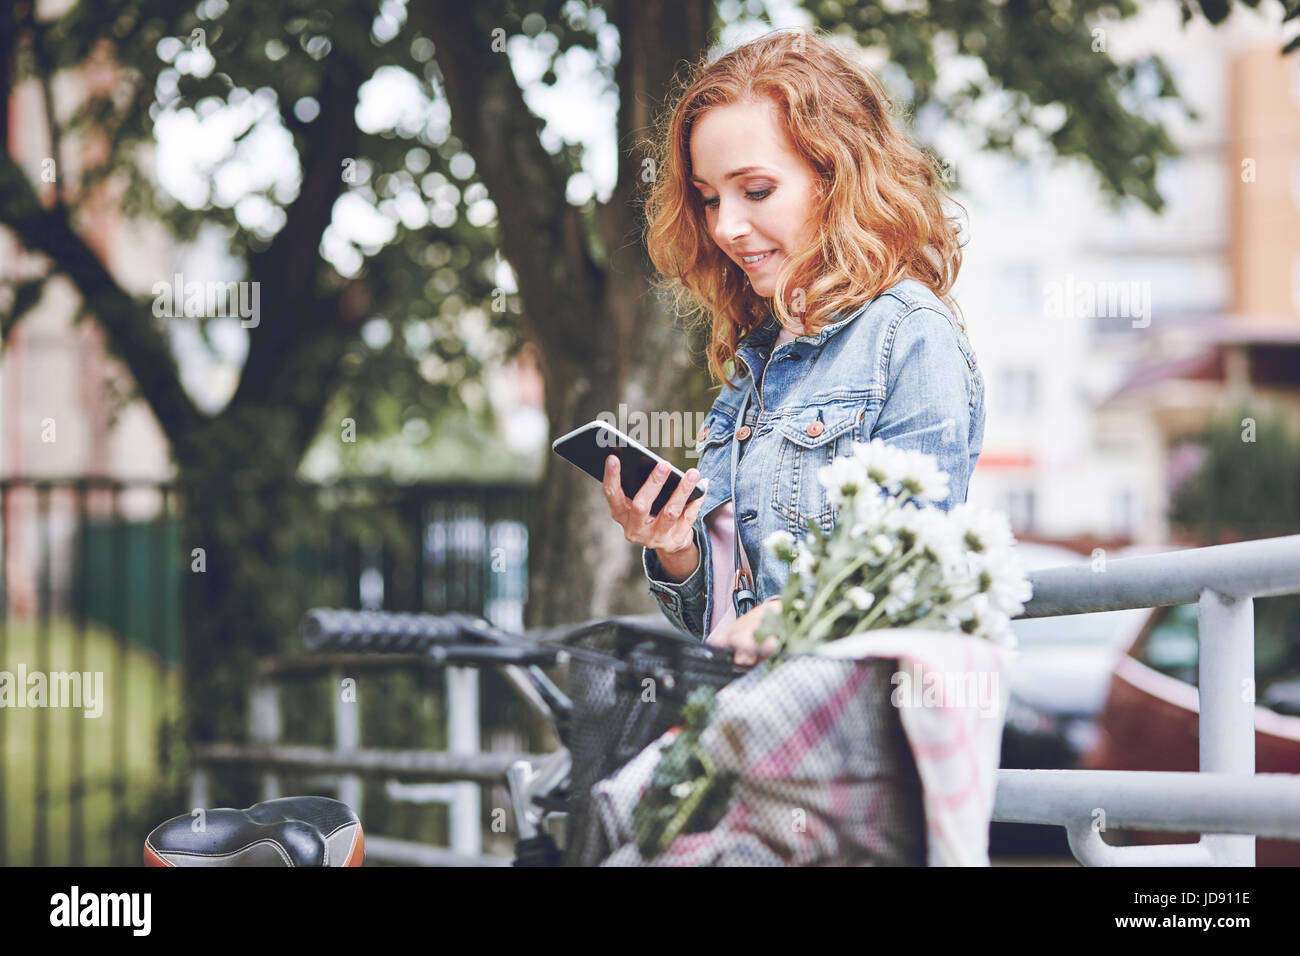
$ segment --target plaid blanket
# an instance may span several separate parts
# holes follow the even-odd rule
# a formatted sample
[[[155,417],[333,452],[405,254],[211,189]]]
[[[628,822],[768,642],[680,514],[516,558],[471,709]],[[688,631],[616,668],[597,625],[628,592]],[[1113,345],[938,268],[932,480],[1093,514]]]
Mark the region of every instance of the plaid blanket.
[[[733,777],[732,799],[724,818],[710,831],[679,836],[665,853],[646,861],[635,844],[631,813],[649,782],[661,751],[677,734],[670,730],[610,778],[592,788],[592,803],[613,852],[601,865],[989,865],[987,841],[1013,653],[984,641],[946,632],[899,629],[858,635],[824,645],[816,654],[794,658],[766,673],[760,668],[719,691],[716,718],[701,736],[700,746],[718,769]]]

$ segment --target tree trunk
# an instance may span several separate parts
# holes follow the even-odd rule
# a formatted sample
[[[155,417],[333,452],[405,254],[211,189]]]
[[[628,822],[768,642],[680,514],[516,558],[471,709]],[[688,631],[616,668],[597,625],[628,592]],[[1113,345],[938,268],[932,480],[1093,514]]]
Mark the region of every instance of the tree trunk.
[[[546,405],[552,440],[606,412],[618,419],[620,403],[632,413],[680,412],[686,419],[675,442],[663,435],[655,450],[683,469],[693,463],[684,452],[693,446],[697,415],[710,407],[700,336],[688,336],[650,291],[651,267],[643,245],[644,160],[651,155],[650,138],[677,69],[705,51],[716,11],[708,0],[672,3],[612,2],[609,16],[623,39],[616,75],[621,105],[618,121],[619,173],[614,193],[596,214],[601,246],[609,252],[601,284],[584,313],[583,329],[577,334],[559,323],[538,323],[547,396]],[[530,548],[529,624],[539,626],[614,614],[655,612],[640,561],[641,546],[629,543],[612,517],[601,487],[554,454],[549,456]],[[563,315],[532,299],[524,288],[528,310],[537,315]]]
[[[182,548],[188,569],[184,605],[184,678],[191,741],[241,740],[246,732],[247,693],[258,657],[291,649],[296,643],[302,618],[301,593],[288,561],[293,546],[324,525],[315,497],[295,479],[302,447],[295,424],[300,409],[230,407],[181,446],[180,480],[184,520]]]

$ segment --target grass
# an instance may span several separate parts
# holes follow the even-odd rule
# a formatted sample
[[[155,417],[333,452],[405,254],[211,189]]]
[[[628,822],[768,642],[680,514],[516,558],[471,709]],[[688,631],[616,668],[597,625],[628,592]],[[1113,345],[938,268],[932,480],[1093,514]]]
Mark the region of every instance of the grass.
[[[35,865],[38,824],[46,839],[45,864],[138,865],[144,836],[160,819],[147,823],[159,788],[167,784],[160,745],[160,730],[180,713],[179,670],[164,665],[154,654],[128,644],[125,650],[111,632],[87,625],[82,646],[74,621],[52,618],[44,640],[36,623],[9,621],[0,650],[0,669],[16,675],[21,664],[29,671],[86,671],[103,673],[103,706],[101,716],[89,719],[82,708],[0,707],[0,791],[4,797],[0,823],[5,841],[0,866]],[[81,859],[74,859],[72,844],[74,788],[81,785],[80,817],[84,827]],[[124,813],[114,821],[114,784],[125,785]],[[44,795],[37,794],[38,756],[45,754],[46,786]],[[74,739],[80,732],[80,749]],[[37,807],[44,810],[43,824]]]

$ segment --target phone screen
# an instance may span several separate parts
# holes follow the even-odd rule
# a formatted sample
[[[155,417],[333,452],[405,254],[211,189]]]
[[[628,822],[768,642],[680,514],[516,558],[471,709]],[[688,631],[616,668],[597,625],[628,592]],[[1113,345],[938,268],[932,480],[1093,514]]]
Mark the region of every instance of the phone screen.
[[[620,433],[610,428],[586,428],[557,442],[553,447],[556,452],[599,481],[603,481],[606,456],[613,455],[619,459],[622,490],[629,499],[634,497],[644,484],[660,460],[626,441]],[[650,509],[651,515],[657,515],[675,491],[680,479],[675,469],[670,472]],[[689,496],[691,501],[703,495],[703,491],[697,486]]]

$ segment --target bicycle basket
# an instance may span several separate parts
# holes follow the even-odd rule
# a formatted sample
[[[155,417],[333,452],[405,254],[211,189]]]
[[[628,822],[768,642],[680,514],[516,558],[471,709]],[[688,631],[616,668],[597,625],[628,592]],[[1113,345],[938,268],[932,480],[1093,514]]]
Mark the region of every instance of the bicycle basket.
[[[563,644],[571,653],[567,667],[567,691],[574,708],[558,729],[572,759],[567,801],[568,815],[565,865],[596,865],[609,851],[598,822],[588,811],[591,786],[614,773],[665,732],[680,723],[686,695],[699,686],[722,687],[744,672],[735,667],[730,650],[720,651],[676,633],[622,619],[613,618],[592,623],[564,639]]]
[[[714,800],[714,812],[653,849],[639,845],[634,819],[635,809],[649,781],[655,761],[653,752],[596,785],[589,795],[589,814],[609,848],[604,865],[699,865],[784,866],[854,865],[917,866],[926,862],[926,824],[921,781],[891,692],[898,663],[892,659],[845,660],[796,654],[767,674],[758,668],[723,691],[714,720],[717,731],[700,742],[727,785]]]

